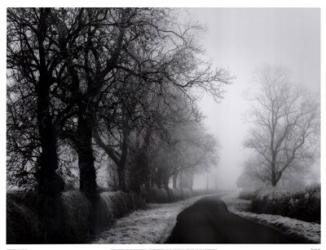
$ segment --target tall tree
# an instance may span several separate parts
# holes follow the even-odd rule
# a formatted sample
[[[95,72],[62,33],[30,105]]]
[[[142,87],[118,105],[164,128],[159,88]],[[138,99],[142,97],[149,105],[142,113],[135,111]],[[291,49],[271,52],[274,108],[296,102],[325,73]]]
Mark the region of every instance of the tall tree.
[[[179,27],[168,9],[150,8],[111,8],[95,9],[71,8],[49,9],[40,8],[34,9],[8,9],[8,122],[9,148],[13,155],[17,153],[23,156],[21,173],[28,172],[28,168],[39,166],[37,177],[40,191],[58,193],[63,188],[62,183],[56,173],[59,161],[57,150],[58,144],[72,145],[78,156],[80,189],[91,194],[96,192],[96,172],[94,166],[94,154],[93,143],[94,137],[116,163],[120,166],[120,176],[124,176],[125,166],[128,155],[129,133],[137,131],[146,138],[155,130],[165,133],[174,121],[170,118],[166,119],[166,110],[174,109],[173,101],[176,97],[176,93],[183,94],[190,104],[195,100],[190,91],[193,86],[208,91],[218,98],[221,94],[223,85],[230,81],[226,71],[213,69],[201,60],[200,51],[194,42],[194,27]],[[147,144],[141,150],[146,151]],[[123,177],[120,177],[123,189]],[[13,156],[8,160],[13,163]],[[118,135],[118,140],[113,139]]]
[[[142,127],[149,128],[145,134],[154,128],[158,129],[158,124],[173,121],[162,119],[165,109],[174,109],[172,99],[176,99],[176,95],[182,93],[187,99],[190,104],[194,99],[188,91],[193,87],[203,88],[213,94],[216,98],[220,97],[223,85],[229,82],[229,78],[224,70],[212,70],[210,66],[202,62],[197,58],[200,51],[195,44],[192,32],[194,27],[189,27],[185,29],[174,27],[174,23],[169,15],[168,11],[164,9],[133,10],[135,16],[128,22],[135,25],[125,29],[125,37],[127,37],[120,55],[120,61],[116,66],[116,70],[111,80],[116,90],[109,93],[102,93],[106,100],[101,103],[104,111],[99,117],[105,118],[105,125],[100,121],[102,130],[105,126],[105,133],[100,134],[96,128],[94,134],[97,144],[103,148],[117,165],[122,189],[126,189],[125,180],[125,166],[128,148],[127,141],[132,127],[140,131]],[[115,142],[114,136],[120,140],[118,148]],[[113,140],[107,136],[113,134]],[[199,68],[199,64],[207,66]],[[142,147],[141,151],[144,151],[146,147]]]
[[[35,116],[36,124],[35,122],[38,145],[40,148],[37,163],[38,168],[37,173],[38,191],[47,194],[55,194],[63,190],[63,183],[60,177],[55,173],[58,167],[57,144],[57,133],[54,124],[54,115],[51,102],[51,89],[58,83],[56,77],[56,71],[60,66],[56,55],[57,49],[55,44],[52,39],[56,31],[55,26],[52,21],[53,14],[52,9],[42,8],[40,9],[8,9],[8,36],[7,45],[8,91],[10,91],[9,107],[11,115],[8,120],[14,121],[15,112],[24,112],[24,104],[32,108],[28,111],[34,110],[36,114],[28,113],[31,117],[31,121]],[[23,127],[15,126],[15,131],[20,131]],[[10,135],[14,137],[19,136],[19,133]],[[11,128],[18,124],[16,123],[11,123]],[[8,130],[14,133],[14,129]],[[20,147],[16,143],[16,149]],[[35,148],[30,150],[35,152]],[[24,123],[23,120],[18,123]]]
[[[93,131],[96,115],[95,115],[103,96],[112,89],[112,82],[110,79],[119,60],[124,40],[125,29],[129,24],[129,19],[134,15],[127,9],[64,9],[65,12],[62,19],[57,19],[57,25],[59,28],[61,41],[60,46],[60,52],[64,59],[66,77],[60,93],[57,97],[62,101],[71,112],[67,113],[61,124],[63,128],[60,137],[71,141],[78,155],[79,174],[80,190],[88,194],[92,194],[96,193],[97,186],[96,181],[96,172],[94,166],[94,154],[92,145]]]
[[[254,151],[259,162],[259,168],[256,168],[257,175],[273,186],[276,186],[282,177],[285,171],[292,168],[297,168],[303,164],[311,164],[314,154],[313,146],[316,133],[318,133],[319,121],[319,112],[318,103],[310,96],[306,92],[300,91],[296,85],[290,82],[288,75],[285,70],[280,68],[266,67],[259,73],[260,92],[255,96],[252,117],[255,125],[251,131],[250,136],[245,143],[246,146]]]

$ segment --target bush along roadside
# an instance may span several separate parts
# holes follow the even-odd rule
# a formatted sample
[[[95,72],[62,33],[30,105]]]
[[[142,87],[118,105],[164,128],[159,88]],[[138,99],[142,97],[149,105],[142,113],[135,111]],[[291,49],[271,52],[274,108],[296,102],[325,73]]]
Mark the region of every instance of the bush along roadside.
[[[61,243],[86,243],[90,241],[100,232],[111,227],[116,219],[121,217],[137,209],[145,208],[147,203],[163,203],[172,202],[204,194],[204,191],[198,191],[166,190],[157,188],[141,194],[131,192],[127,193],[120,191],[115,192],[103,191],[91,199],[81,192],[76,190],[67,191],[55,197],[42,196],[32,192],[16,192],[7,194],[7,244],[13,244]]]
[[[320,186],[314,186],[307,188],[303,191],[291,194],[277,194],[257,195],[252,198],[250,209],[251,212],[258,213],[275,214],[310,222],[320,223],[321,213],[320,190]]]
[[[32,193],[13,193],[7,194],[7,243],[17,244],[44,243],[87,243],[95,234],[112,225],[115,219],[120,217],[136,209],[145,207],[145,202],[142,197],[134,193],[112,192],[102,192],[92,201],[79,191],[70,191],[62,193],[59,197],[42,197]]]

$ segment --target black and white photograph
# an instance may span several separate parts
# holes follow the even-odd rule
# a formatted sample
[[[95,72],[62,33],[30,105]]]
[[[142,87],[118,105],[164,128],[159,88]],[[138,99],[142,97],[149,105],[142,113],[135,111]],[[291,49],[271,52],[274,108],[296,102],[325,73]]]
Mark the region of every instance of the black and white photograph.
[[[222,249],[223,244],[235,244],[239,248],[248,244],[305,245],[310,249],[321,249],[321,184],[321,166],[322,122],[322,106],[323,100],[321,80],[321,7],[227,7],[111,6],[109,1],[100,7],[78,6],[9,6],[5,6],[6,22],[2,36],[6,37],[5,57],[6,87],[2,94],[5,104],[5,163],[4,204],[6,249],[29,249],[35,244],[67,244],[66,249],[75,244],[112,247],[120,243],[119,250],[131,244],[160,244],[162,248],[185,244],[191,249],[210,244],[206,249]]]

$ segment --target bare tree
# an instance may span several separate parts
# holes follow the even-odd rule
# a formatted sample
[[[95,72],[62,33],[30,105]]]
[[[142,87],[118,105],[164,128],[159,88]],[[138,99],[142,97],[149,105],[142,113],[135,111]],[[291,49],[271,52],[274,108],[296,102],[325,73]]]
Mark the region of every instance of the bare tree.
[[[194,34],[197,26],[182,26],[175,22],[169,10],[157,8],[105,8],[101,9],[67,8],[26,8],[24,9],[8,9],[8,41],[7,45],[8,71],[8,162],[12,173],[19,179],[23,176],[36,175],[40,191],[58,193],[63,189],[63,184],[58,175],[59,160],[58,148],[71,147],[78,157],[80,191],[95,195],[97,188],[96,178],[94,140],[117,165],[121,184],[121,189],[125,189],[124,179],[130,141],[130,133],[138,133],[146,142],[139,147],[139,155],[146,151],[153,134],[168,135],[171,127],[184,118],[173,115],[181,108],[174,103],[181,93],[192,111],[194,98],[191,94],[190,88],[196,87],[209,91],[217,99],[221,97],[223,87],[230,79],[226,71],[220,69],[214,70],[211,65],[202,61],[201,51],[195,43]],[[21,161],[15,163],[15,158],[18,154]]]
[[[230,78],[225,70],[212,70],[211,66],[199,60],[199,50],[194,41],[192,26],[186,28],[176,27],[167,10],[163,9],[142,11],[133,9],[136,18],[130,20],[129,23],[133,23],[134,19],[143,21],[130,28],[125,29],[125,37],[136,37],[132,39],[125,39],[119,62],[116,66],[117,70],[110,81],[114,83],[115,91],[108,94],[101,92],[105,98],[102,103],[104,112],[98,112],[98,118],[99,129],[95,128],[93,135],[97,144],[101,147],[117,165],[120,185],[121,190],[126,190],[125,175],[129,147],[128,142],[131,131],[136,129],[147,142],[138,149],[141,156],[136,159],[145,158],[143,153],[149,145],[149,141],[153,130],[159,130],[163,133],[168,131],[168,127],[179,118],[170,116],[176,111],[169,112],[170,118],[165,114],[179,106],[173,104],[181,93],[187,100],[189,106],[193,106],[194,99],[189,93],[190,88],[197,87],[208,91],[217,99],[221,97],[223,85],[229,82]],[[155,18],[159,13],[160,19]],[[143,161],[140,165],[146,165]]]
[[[39,192],[49,194],[55,194],[63,190],[63,183],[60,177],[56,173],[58,166],[57,143],[57,133],[54,122],[55,112],[51,101],[51,90],[54,86],[59,84],[56,72],[60,70],[61,66],[57,56],[58,49],[55,42],[57,31],[53,19],[54,14],[53,9],[46,8],[36,9],[25,9],[8,9],[8,32],[7,49],[8,89],[9,93],[8,104],[8,121],[9,133],[13,147],[8,148],[21,155],[25,162],[37,165],[36,175],[37,179]],[[24,122],[28,129],[24,131]],[[24,135],[24,138],[20,138],[19,135]]]
[[[294,168],[298,169],[300,165],[304,164],[308,165],[313,158],[313,146],[316,133],[318,133],[319,123],[319,112],[318,103],[312,98],[306,92],[302,91],[291,82],[286,71],[280,68],[266,67],[259,73],[258,78],[260,86],[260,90],[254,99],[254,105],[252,114],[254,126],[247,141],[245,142],[245,146],[252,149],[256,154],[255,175],[275,187],[282,177],[285,171]]]

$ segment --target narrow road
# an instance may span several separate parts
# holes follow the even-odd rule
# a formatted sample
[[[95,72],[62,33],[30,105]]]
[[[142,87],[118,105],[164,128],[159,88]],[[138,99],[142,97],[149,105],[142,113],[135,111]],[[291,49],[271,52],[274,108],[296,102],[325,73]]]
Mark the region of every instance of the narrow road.
[[[212,196],[201,199],[191,206],[182,211],[178,216],[176,225],[173,230],[166,243],[234,243],[232,244],[241,243],[307,243],[302,239],[294,238],[283,234],[275,229],[265,226],[256,223],[240,217],[229,212],[224,202],[215,197]]]

